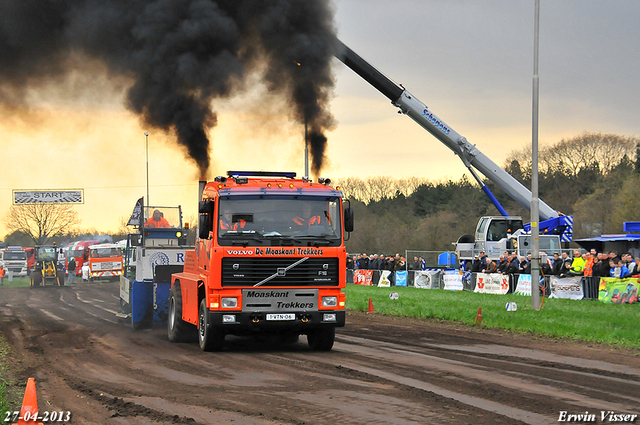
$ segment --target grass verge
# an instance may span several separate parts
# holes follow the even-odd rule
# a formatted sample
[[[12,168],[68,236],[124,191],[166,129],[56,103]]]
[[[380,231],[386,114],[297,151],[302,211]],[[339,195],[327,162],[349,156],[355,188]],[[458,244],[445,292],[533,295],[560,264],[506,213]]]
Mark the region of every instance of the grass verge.
[[[460,292],[399,287],[387,288],[372,287],[349,284],[346,289],[346,309],[367,311],[371,297],[375,313],[420,318],[438,319],[474,325],[479,306],[482,310],[482,327],[495,328],[524,333],[530,333],[638,348],[640,348],[640,304],[605,304],[596,300],[544,299],[541,310],[532,310],[530,297],[515,295],[500,295],[480,294],[467,291]],[[506,302],[517,302],[517,311],[506,311]],[[399,298],[395,300],[390,299],[389,295],[394,292],[398,293]]]
[[[5,277],[3,282],[1,286],[0,284],[0,289],[3,288],[10,288],[19,287],[30,286],[30,278],[28,277],[14,277],[11,282]]]
[[[8,362],[9,347],[2,335],[0,335],[0,420],[6,420],[6,412],[14,411],[20,407],[18,395],[13,391],[14,387],[9,377],[8,367],[9,361]]]

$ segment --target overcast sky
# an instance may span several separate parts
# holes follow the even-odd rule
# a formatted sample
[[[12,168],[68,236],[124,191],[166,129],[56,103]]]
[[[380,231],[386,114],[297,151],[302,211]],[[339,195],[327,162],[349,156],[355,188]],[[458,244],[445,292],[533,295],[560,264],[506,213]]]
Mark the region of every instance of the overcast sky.
[[[365,0],[336,0],[336,26],[340,40],[394,81],[400,83],[444,121],[500,166],[510,152],[531,145],[534,0]],[[146,191],[144,131],[149,131],[150,202],[161,205],[182,205],[187,216],[196,216],[197,170],[167,135],[142,127],[138,119],[122,106],[125,84],[100,74],[74,75],[62,82],[52,82],[49,89],[29,95],[39,106],[28,113],[0,116],[0,139],[3,166],[0,187],[0,218],[9,208],[13,189],[85,189],[85,204],[78,206],[83,228],[112,231]],[[639,108],[640,30],[636,22],[640,14],[640,1],[541,0],[540,51],[540,145],[551,144],[586,131],[640,136]],[[331,107],[338,125],[329,135],[328,164],[321,174],[334,178],[353,176],[425,177],[434,180],[459,179],[466,170],[454,154],[406,116],[399,115],[387,99],[336,59],[334,66],[337,84]],[[304,174],[302,130],[278,112],[278,100],[263,97],[264,91],[258,85],[243,96],[217,106],[219,125],[212,133],[212,177],[232,169],[292,170]],[[0,223],[0,235],[4,235],[4,223]]]

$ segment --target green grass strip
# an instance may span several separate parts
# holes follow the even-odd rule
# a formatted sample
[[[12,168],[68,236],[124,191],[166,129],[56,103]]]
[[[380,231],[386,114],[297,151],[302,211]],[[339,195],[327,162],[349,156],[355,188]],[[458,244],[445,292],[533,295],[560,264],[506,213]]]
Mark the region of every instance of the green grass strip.
[[[8,378],[8,358],[9,348],[3,336],[0,334],[0,420],[4,420],[6,417],[6,412],[14,410],[12,407],[10,400],[10,382]]]
[[[640,333],[637,328],[640,321],[640,304],[605,304],[596,300],[544,299],[541,310],[532,309],[531,297],[516,295],[502,295],[480,294],[467,291],[451,291],[402,287],[383,288],[349,284],[346,289],[346,309],[368,311],[370,296],[376,313],[417,318],[447,320],[474,326],[479,306],[482,310],[482,327],[495,328],[524,333],[529,333],[630,347],[640,348]],[[517,302],[517,311],[506,311],[506,302]],[[396,300],[390,299],[389,293],[397,292],[400,297]]]

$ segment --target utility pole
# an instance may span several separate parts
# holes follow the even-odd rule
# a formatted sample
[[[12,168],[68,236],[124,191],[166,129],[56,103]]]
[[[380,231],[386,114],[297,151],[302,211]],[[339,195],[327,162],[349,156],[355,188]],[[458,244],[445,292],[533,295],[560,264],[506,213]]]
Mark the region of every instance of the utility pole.
[[[531,191],[532,195],[531,204],[531,248],[532,252],[531,277],[531,285],[532,307],[535,310],[540,310],[539,279],[540,271],[539,234],[539,209],[538,186],[538,129],[539,107],[539,84],[538,67],[539,45],[539,22],[540,0],[535,0],[534,42],[534,61],[533,84],[532,142],[532,174]]]
[[[149,171],[148,150],[148,138],[149,134],[150,133],[146,132],[144,133],[145,137],[145,141],[146,163],[146,195],[147,195],[146,199],[146,203],[147,207],[150,205],[149,200]]]
[[[304,153],[305,159],[304,157],[305,165],[305,172],[304,176],[309,178],[309,172],[308,151],[308,138],[307,121],[306,114],[305,112],[304,135]]]

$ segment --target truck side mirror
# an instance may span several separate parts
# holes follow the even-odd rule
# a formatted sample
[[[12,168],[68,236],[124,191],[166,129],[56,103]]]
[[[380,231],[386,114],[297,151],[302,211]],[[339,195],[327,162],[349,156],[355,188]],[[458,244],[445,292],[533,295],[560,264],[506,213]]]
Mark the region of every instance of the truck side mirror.
[[[209,239],[209,234],[211,230],[211,215],[209,214],[202,213],[199,215],[199,219],[198,234],[200,239]]]
[[[345,232],[352,232],[354,229],[354,213],[352,208],[345,208],[344,211],[344,228]]]
[[[206,201],[200,201],[199,204],[199,213],[202,214],[207,214],[211,215],[213,213],[214,207],[214,201],[208,200]]]

